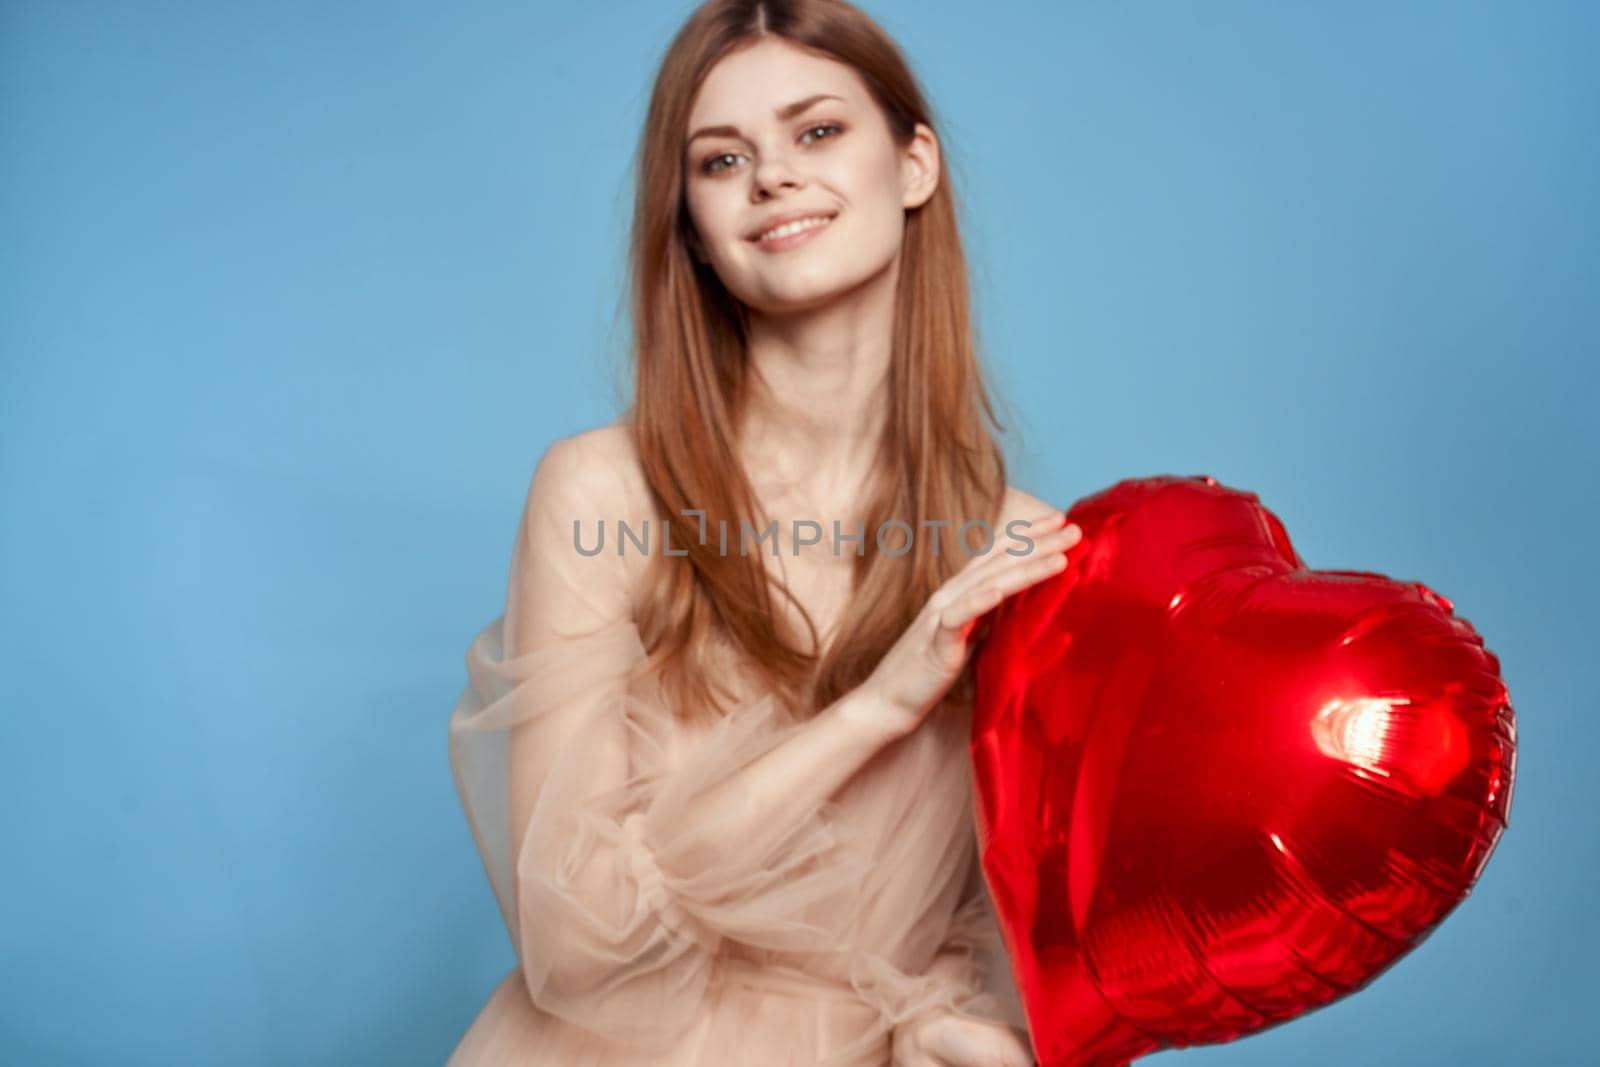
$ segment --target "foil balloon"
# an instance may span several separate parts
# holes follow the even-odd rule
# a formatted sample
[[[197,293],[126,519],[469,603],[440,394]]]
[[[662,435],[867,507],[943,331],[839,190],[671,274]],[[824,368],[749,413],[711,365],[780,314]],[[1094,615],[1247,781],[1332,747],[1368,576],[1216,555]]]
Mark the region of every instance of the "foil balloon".
[[[1252,495],[1201,476],[1127,480],[1075,504],[1068,515],[1084,532],[1065,570],[1001,602],[976,654],[972,752],[982,866],[1041,1067],[1123,1064],[1159,1049],[1225,1041],[1277,1024],[1361,988],[1425,938],[1469,894],[1507,823],[1515,763],[1515,721],[1495,657],[1448,600],[1423,586],[1370,572],[1308,570],[1280,522]]]

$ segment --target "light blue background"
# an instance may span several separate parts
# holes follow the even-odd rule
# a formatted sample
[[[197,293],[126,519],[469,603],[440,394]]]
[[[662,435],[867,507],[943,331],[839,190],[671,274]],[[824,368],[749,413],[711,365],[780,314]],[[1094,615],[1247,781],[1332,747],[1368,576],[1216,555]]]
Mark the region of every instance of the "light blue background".
[[[444,734],[471,633],[500,610],[511,537],[531,468],[550,439],[611,418],[630,158],[655,62],[687,4],[6,3],[0,16],[0,522],[4,738],[0,746],[0,1061],[10,1064],[440,1064],[513,958],[448,774]],[[1600,16],[1586,3],[917,3],[870,5],[913,59],[946,123],[988,357],[1022,427],[1012,481],[1061,505],[1130,475],[1205,473],[1260,493],[1313,566],[1377,570],[1443,591],[1500,655],[1522,731],[1512,825],[1477,889],[1427,943],[1358,995],[1250,1039],[1154,1057],[1203,1065],[1593,1063],[1596,834],[1596,405]]]

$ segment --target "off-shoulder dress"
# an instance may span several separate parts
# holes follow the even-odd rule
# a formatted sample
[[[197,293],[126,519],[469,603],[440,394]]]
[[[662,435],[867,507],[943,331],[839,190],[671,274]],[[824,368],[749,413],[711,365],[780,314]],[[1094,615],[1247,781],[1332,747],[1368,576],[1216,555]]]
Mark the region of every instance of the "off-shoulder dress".
[[[1025,1028],[978,860],[968,746],[970,708],[940,707],[912,733],[883,746],[820,808],[797,807],[758,826],[746,826],[733,800],[710,825],[685,818],[696,796],[722,783],[809,723],[788,715],[776,699],[747,687],[733,712],[707,725],[686,725],[673,714],[659,684],[640,680],[632,670],[645,656],[626,575],[615,560],[576,552],[571,521],[580,518],[587,539],[626,489],[627,464],[616,470],[622,489],[594,484],[595,452],[618,438],[591,433],[554,441],[534,472],[514,543],[505,610],[473,636],[466,655],[468,680],[449,719],[449,756],[459,794],[518,960],[463,1034],[449,1067],[702,1067],[706,1065],[890,1067],[894,1031],[927,1012],[949,1009]]]

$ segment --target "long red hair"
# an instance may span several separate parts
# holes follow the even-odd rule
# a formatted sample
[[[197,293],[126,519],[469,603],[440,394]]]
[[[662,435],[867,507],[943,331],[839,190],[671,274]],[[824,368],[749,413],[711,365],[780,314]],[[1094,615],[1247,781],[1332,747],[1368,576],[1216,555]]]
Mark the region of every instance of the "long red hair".
[[[685,196],[685,140],[691,103],[703,79],[720,59],[765,37],[777,36],[853,67],[869,89],[898,145],[907,145],[918,122],[938,131],[930,107],[898,47],[868,15],[842,0],[711,0],[695,10],[667,49],[655,82],[638,150],[634,221],[629,247],[635,397],[623,420],[633,433],[658,519],[669,523],[674,555],[652,550],[646,591],[637,607],[641,638],[677,713],[693,720],[727,711],[710,670],[714,640],[727,639],[796,715],[811,715],[863,681],[917,615],[926,598],[968,559],[950,540],[963,521],[998,522],[1006,484],[1006,460],[994,434],[1001,429],[975,350],[966,260],[960,240],[949,171],[940,152],[940,180],[930,200],[907,215],[895,304],[887,420],[866,494],[864,552],[853,561],[852,593],[833,642],[818,651],[816,622],[795,602],[812,634],[806,646],[785,635],[772,596],[794,597],[754,553],[722,552],[716,532],[724,521],[731,546],[745,522],[759,532],[765,519],[734,447],[747,384],[745,312],[707,265],[693,257]],[[908,552],[892,525],[883,537],[891,552],[880,552],[875,532],[893,518],[918,531]],[[948,521],[935,556],[922,519]],[[970,667],[952,689],[952,698],[970,697]],[[703,509],[708,544],[699,544],[701,521],[682,510]]]

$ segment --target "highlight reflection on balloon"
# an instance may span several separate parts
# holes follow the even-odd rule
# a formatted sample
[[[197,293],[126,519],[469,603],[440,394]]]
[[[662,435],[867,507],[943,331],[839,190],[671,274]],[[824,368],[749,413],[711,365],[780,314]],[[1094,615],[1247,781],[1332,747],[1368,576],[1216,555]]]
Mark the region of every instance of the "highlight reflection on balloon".
[[[1363,571],[1312,571],[1297,556],[1281,523],[1251,495],[1203,477],[1163,477],[1121,482],[1069,509],[1084,535],[1063,572],[1001,603],[976,658],[977,692],[972,743],[983,866],[1043,1067],[1121,1063],[1161,1048],[1223,1041],[1281,1022],[1361,987],[1424,939],[1470,891],[1507,823],[1515,762],[1515,721],[1495,657],[1448,600],[1422,585]]]

